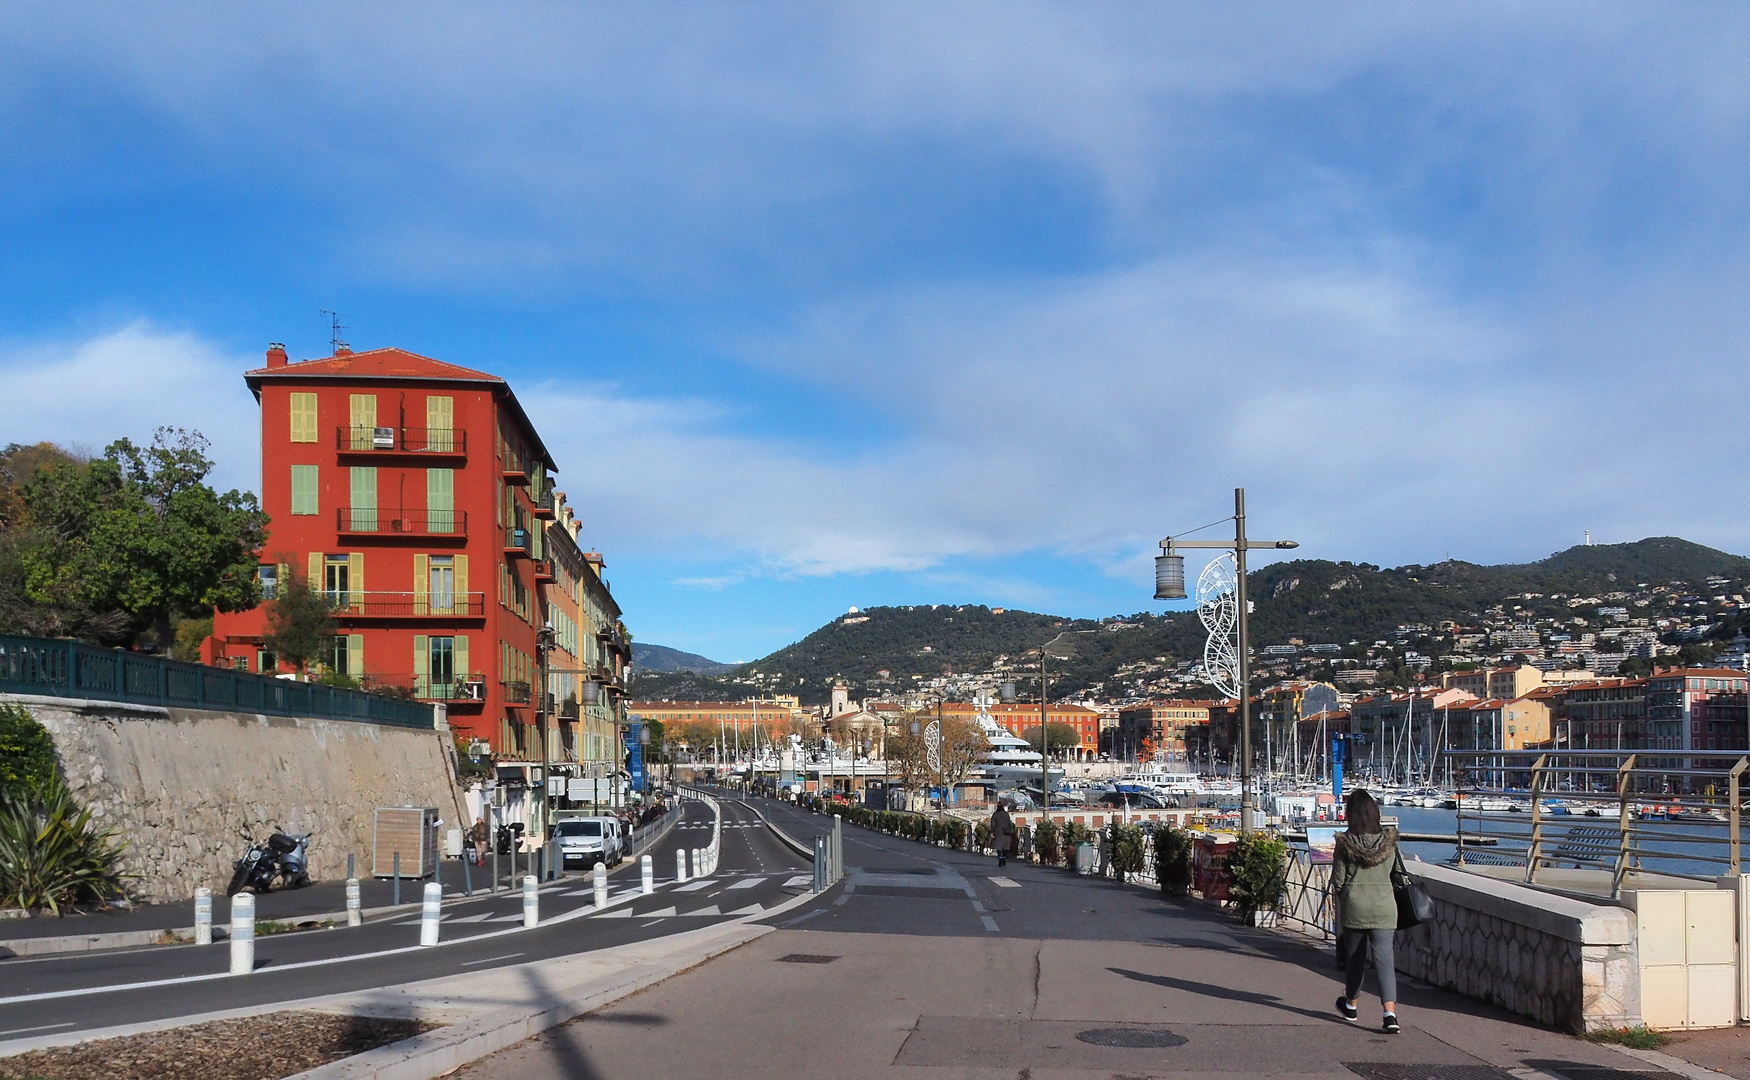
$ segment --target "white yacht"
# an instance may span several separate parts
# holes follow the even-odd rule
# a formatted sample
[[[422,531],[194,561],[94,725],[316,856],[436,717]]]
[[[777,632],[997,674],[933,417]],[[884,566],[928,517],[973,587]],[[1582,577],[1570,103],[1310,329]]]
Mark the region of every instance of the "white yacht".
[[[988,694],[980,693],[973,698],[976,709],[975,719],[990,748],[978,761],[985,778],[1000,784],[1038,784],[1042,773],[1042,755],[1025,740],[1006,731],[990,717],[988,710],[992,700]],[[1061,767],[1050,767],[1048,775],[1053,787],[1065,775]]]
[[[1159,794],[1170,796],[1197,795],[1206,793],[1206,787],[1201,778],[1194,772],[1169,770],[1156,765],[1133,772],[1119,779],[1118,783],[1152,790]]]

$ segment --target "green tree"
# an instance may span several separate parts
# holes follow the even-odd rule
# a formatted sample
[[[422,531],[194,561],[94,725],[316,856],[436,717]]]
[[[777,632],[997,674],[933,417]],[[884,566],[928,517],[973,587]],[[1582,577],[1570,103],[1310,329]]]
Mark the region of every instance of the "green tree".
[[[329,599],[293,569],[291,580],[281,584],[277,598],[270,603],[266,614],[267,632],[264,636],[264,645],[300,673],[305,671],[310,661],[321,656],[329,646],[337,629]]]
[[[1080,745],[1080,737],[1075,728],[1068,724],[1057,722],[1050,722],[1047,726],[1050,748],[1053,752],[1060,753],[1070,748]],[[1039,728],[1034,726],[1027,729],[1024,736],[1033,749],[1040,750]]]
[[[18,705],[0,705],[0,790],[40,789],[55,776],[57,763],[56,750],[51,737],[46,730],[25,707]]]
[[[33,604],[71,610],[120,611],[130,616],[134,635],[150,630],[161,648],[171,645],[173,618],[246,610],[260,602],[256,568],[268,521],[252,494],[234,490],[221,494],[203,482],[212,469],[205,439],[196,432],[161,427],[149,448],[139,448],[124,438],[109,445],[102,457],[82,466],[65,460],[40,469],[20,490],[25,525],[39,531],[41,542],[31,544],[21,553],[25,595]]]

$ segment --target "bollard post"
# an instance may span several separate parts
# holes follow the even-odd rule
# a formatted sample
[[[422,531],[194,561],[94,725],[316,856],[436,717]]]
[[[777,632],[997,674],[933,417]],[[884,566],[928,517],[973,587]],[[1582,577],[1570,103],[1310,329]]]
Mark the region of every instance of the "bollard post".
[[[442,891],[441,885],[435,881],[424,885],[421,919],[420,944],[423,948],[438,945],[441,913]]]
[[[535,928],[538,924],[538,880],[532,875],[528,875],[523,878],[523,915],[525,928]]]
[[[696,848],[691,849],[691,876],[695,879],[704,876],[703,855],[702,849]]]
[[[212,892],[210,888],[201,887],[195,890],[195,943],[199,945],[212,944]]]
[[[594,905],[597,910],[606,909],[608,898],[608,888],[607,869],[604,861],[595,863],[593,879]]]
[[[472,897],[471,872],[471,862],[466,856],[462,860],[462,867],[464,879],[464,888],[465,896]]]
[[[827,888],[826,878],[827,874],[826,859],[827,859],[825,837],[815,837],[814,846],[813,879],[812,891],[816,893],[823,892]]]
[[[654,867],[652,857],[647,854],[641,857],[642,893],[648,895],[654,892]]]
[[[243,892],[231,897],[231,925],[230,974],[237,975],[252,973],[254,967],[255,909],[255,898],[251,893]]]
[[[346,878],[349,880],[356,878],[355,867],[355,854],[349,852],[347,858],[347,871]]]
[[[361,898],[360,884],[356,878],[348,878],[345,887],[345,902],[347,917],[347,926],[352,927],[359,927],[362,923]]]
[[[393,879],[393,887],[392,906],[399,907],[401,902],[401,886],[400,855],[398,850],[393,853],[392,863]]]
[[[499,851],[495,843],[492,852],[492,883],[490,891],[495,894],[500,878],[500,874]]]
[[[687,851],[683,848],[676,850],[676,879],[677,883],[684,883],[688,880],[687,867]]]

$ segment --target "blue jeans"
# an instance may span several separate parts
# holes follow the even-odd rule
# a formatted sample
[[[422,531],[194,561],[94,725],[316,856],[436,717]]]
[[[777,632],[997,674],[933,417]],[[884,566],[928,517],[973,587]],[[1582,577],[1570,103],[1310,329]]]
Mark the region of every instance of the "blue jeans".
[[[1393,942],[1395,931],[1388,929],[1350,930],[1344,929],[1338,944],[1344,959],[1346,1000],[1356,1000],[1361,989],[1365,969],[1370,960],[1377,980],[1382,1001],[1396,1002],[1397,996]]]

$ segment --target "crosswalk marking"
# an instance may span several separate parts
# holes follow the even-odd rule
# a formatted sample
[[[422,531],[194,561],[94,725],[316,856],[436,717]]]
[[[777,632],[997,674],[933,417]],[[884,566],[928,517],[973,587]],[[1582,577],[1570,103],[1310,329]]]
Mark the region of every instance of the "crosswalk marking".
[[[688,892],[700,890],[715,885],[715,881],[711,879],[700,879],[678,887],[673,891]]]
[[[813,880],[812,875],[804,874],[800,874],[792,877],[785,882],[784,887],[787,888],[808,884],[812,884]]]
[[[655,911],[638,914],[636,917],[643,918],[668,917],[675,916],[677,912],[676,908],[671,906],[667,908]]]
[[[1007,877],[1000,877],[995,876],[988,878],[992,883],[1000,887],[1007,888],[1021,888],[1020,884]]]
[[[452,920],[457,923],[477,923],[486,921],[492,917],[490,911],[477,915],[462,917],[458,917]]]
[[[762,877],[755,877],[742,880],[728,886],[728,889],[747,889],[755,887],[763,883],[766,879]]]
[[[629,918],[633,917],[633,912],[628,908],[621,908],[612,910],[594,917],[601,918]]]
[[[712,905],[704,908],[684,913],[684,917],[699,916],[716,916],[721,914],[717,905]]]

